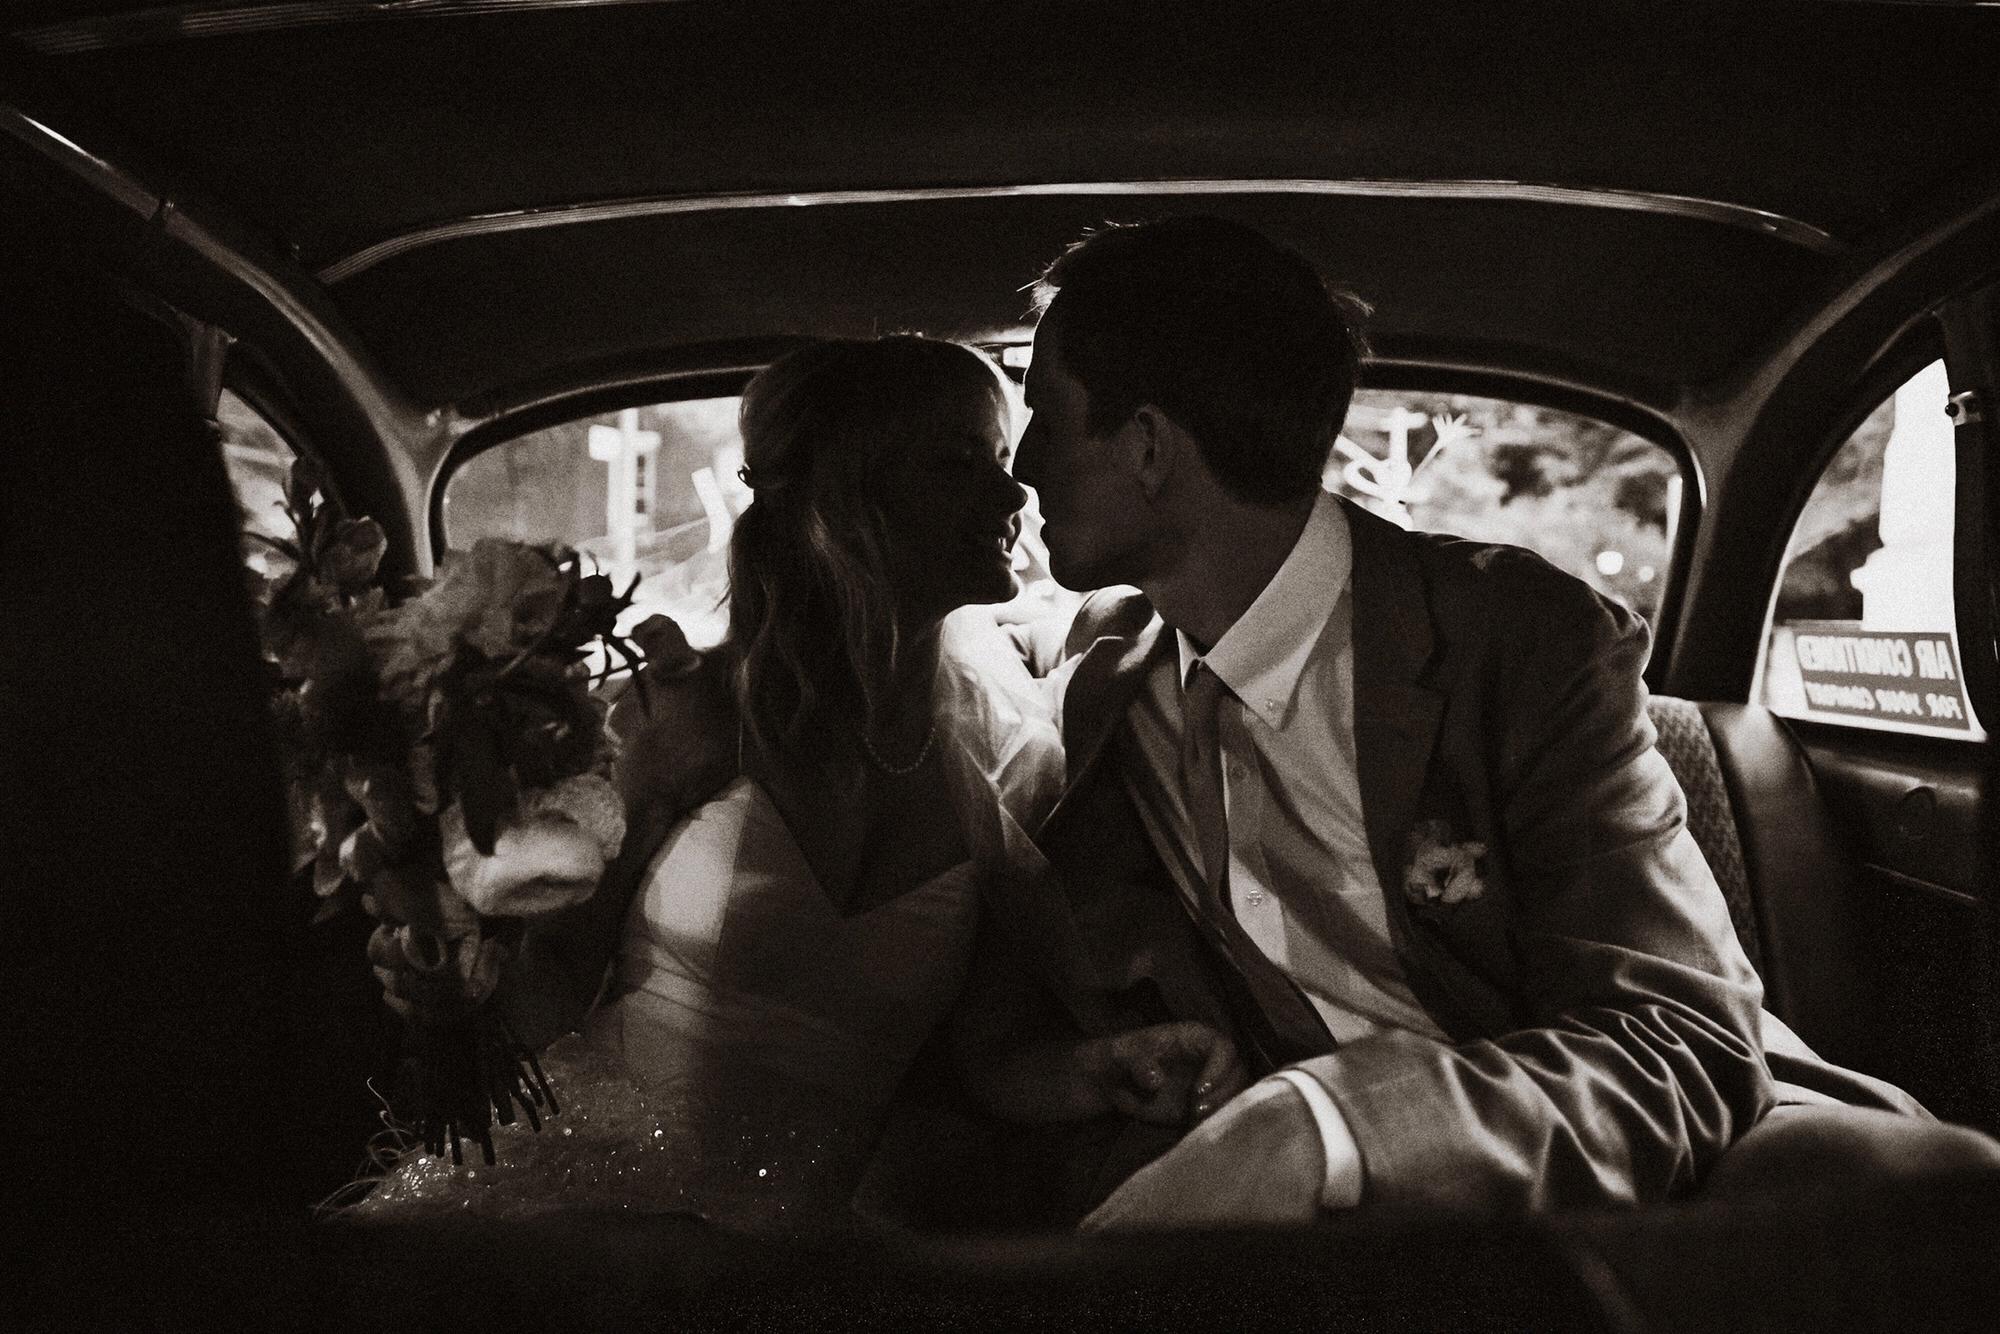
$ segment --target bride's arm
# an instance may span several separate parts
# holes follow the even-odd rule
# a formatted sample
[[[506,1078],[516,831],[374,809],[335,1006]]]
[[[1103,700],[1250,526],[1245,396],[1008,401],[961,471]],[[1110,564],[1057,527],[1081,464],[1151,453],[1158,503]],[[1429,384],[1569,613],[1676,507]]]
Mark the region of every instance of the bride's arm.
[[[493,1001],[523,1044],[536,1051],[580,1025],[601,993],[627,911],[651,857],[677,815],[657,825],[650,811],[631,814],[625,844],[590,900],[527,923],[515,951],[501,967]]]
[[[611,729],[622,742],[616,778],[627,809],[627,838],[590,900],[527,924],[515,956],[503,967],[494,999],[522,1042],[536,1050],[579,1025],[599,997],[633,899],[661,845],[680,818],[730,781],[737,769],[735,713],[719,663],[710,658],[690,673],[666,679],[649,678],[645,692],[630,686],[612,712]]]

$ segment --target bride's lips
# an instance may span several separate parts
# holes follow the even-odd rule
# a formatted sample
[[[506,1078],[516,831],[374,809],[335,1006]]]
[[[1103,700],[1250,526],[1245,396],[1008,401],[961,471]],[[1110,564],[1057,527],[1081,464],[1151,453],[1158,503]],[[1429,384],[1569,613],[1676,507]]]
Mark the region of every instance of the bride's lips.
[[[1002,534],[986,534],[968,539],[968,546],[975,551],[1011,563],[1013,544],[1013,536]]]
[[[1021,528],[1019,520],[1015,517],[1003,527],[988,530],[976,535],[969,535],[966,540],[969,548],[979,554],[997,559],[1001,564],[1012,567],[1015,547]]]

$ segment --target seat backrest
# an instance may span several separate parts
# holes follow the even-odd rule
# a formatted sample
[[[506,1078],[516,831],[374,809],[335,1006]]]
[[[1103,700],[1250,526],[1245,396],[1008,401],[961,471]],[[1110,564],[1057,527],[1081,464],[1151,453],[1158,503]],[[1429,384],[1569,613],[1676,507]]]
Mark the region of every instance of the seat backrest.
[[[1676,777],[1686,799],[1688,827],[1723,892],[1739,939],[1753,966],[1763,975],[1766,969],[1756,905],[1750,882],[1734,807],[1701,706],[1689,700],[1655,695],[1649,700],[1648,711],[1658,733],[1657,747]]]
[[[1857,1064],[1871,1060],[1872,1020],[1854,908],[1854,876],[1803,751],[1780,719],[1759,706],[1654,696],[1647,707],[1659,733],[1658,748],[1679,780],[1687,801],[1689,829],[1717,877],[1743,947],[1766,984],[1766,1006],[1828,1058]]]

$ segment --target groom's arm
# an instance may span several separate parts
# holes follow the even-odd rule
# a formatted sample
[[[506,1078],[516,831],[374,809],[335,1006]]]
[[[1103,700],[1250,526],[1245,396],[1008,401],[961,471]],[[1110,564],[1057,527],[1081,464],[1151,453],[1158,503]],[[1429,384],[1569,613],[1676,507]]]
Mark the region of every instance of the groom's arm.
[[[1654,745],[1640,680],[1648,638],[1638,618],[1535,562],[1504,573],[1479,661],[1493,699],[1489,747],[1499,846],[1508,860],[1512,943],[1521,968],[1520,1029],[1493,1040],[1456,1044],[1385,1030],[1297,1067],[1325,1090],[1341,1121],[1319,1161],[1327,1179],[1245,1203],[1235,1222],[1295,1218],[1304,1189],[1337,1206],[1347,1142],[1360,1163],[1361,1201],[1509,1209],[1653,1200],[1687,1190],[1769,1103],[1770,1083],[1755,1036],[1761,987],[1737,943],[1721,893],[1684,827],[1684,800]],[[1319,1143],[1320,1129],[1299,1090],[1266,1080],[1256,1104],[1238,1118],[1227,1107],[1209,1128],[1129,1182],[1101,1222],[1194,1221],[1174,1201],[1211,1197],[1228,1181],[1231,1162],[1278,1151],[1295,1137]]]
[[[1723,897],[1685,826],[1685,804],[1644,709],[1647,628],[1634,614],[1534,560],[1503,573],[1486,648],[1497,844],[1507,863],[1512,904],[1509,938],[1519,963],[1521,1029],[1494,1040],[1450,1046],[1401,1032],[1377,1034],[1305,1065],[1335,1100],[1361,1153],[1365,1200],[1517,1208],[1654,1200],[1692,1189],[1711,1162],[1769,1106],[1770,1083],[1756,1035],[1762,988],[1735,935]]]

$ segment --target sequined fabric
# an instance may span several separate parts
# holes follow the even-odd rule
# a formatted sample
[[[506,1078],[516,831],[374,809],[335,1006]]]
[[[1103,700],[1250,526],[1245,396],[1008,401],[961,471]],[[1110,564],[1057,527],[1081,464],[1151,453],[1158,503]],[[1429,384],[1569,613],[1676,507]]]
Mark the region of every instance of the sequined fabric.
[[[496,1165],[484,1165],[475,1150],[463,1166],[413,1150],[360,1203],[340,1212],[358,1222],[475,1214],[483,1219],[522,1219],[565,1209],[617,1209],[640,1213],[688,1213],[737,1231],[776,1232],[832,1226],[846,1218],[847,1202],[874,1131],[843,1116],[800,1115],[800,1109],[718,1098],[715,1091],[663,1084],[641,1091],[615,1054],[580,1034],[554,1044],[541,1058],[563,1108],[536,1133],[523,1122],[495,1129]]]

